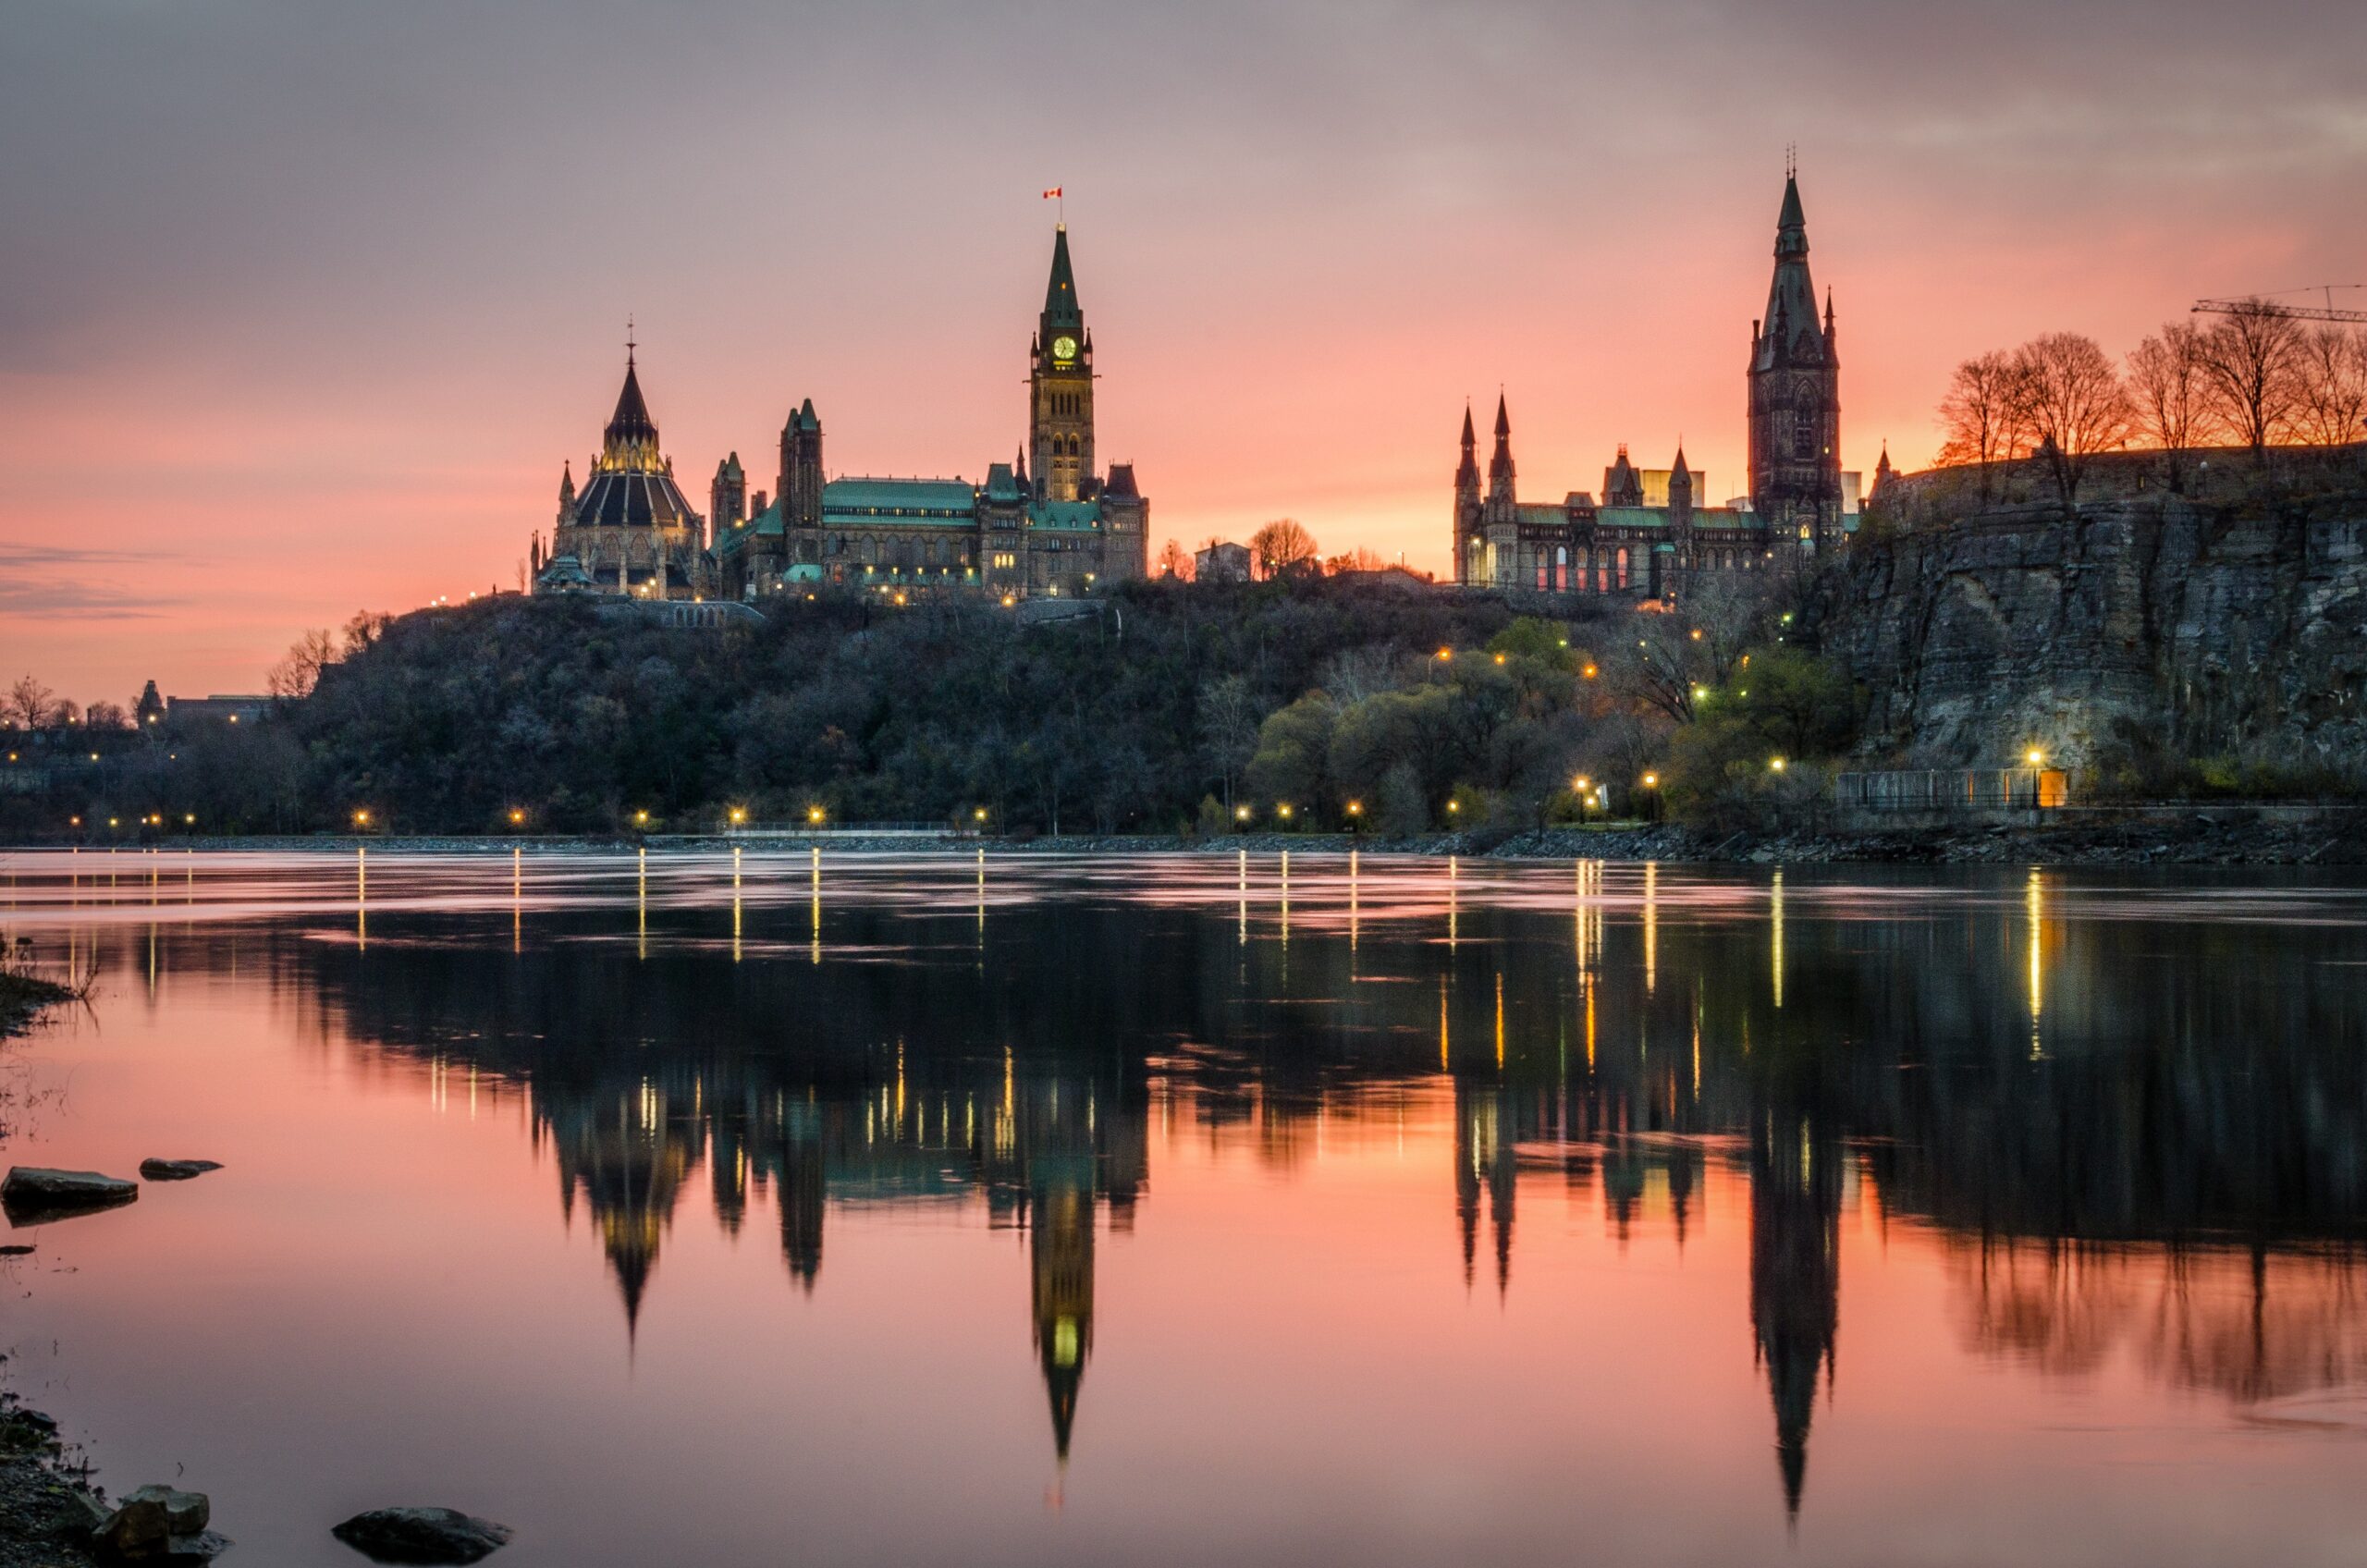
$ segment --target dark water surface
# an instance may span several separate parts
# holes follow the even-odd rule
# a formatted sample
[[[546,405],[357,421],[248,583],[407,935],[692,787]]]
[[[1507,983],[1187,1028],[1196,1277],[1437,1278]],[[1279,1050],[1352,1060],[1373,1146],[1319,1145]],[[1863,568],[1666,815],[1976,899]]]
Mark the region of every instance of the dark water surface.
[[[6,1053],[6,1160],[129,1172],[146,1156],[213,1158],[223,1171],[35,1232],[36,1255],[0,1265],[7,1381],[84,1441],[113,1488],[162,1478],[209,1491],[240,1564],[354,1562],[325,1528],[364,1506],[448,1503],[514,1525],[506,1566],[682,1563],[2344,1563],[2367,1553],[2367,887],[2329,876],[1693,868],[1342,858],[812,857],[805,853],[632,856],[0,856],[0,924],[50,962],[103,964],[92,1004]]]

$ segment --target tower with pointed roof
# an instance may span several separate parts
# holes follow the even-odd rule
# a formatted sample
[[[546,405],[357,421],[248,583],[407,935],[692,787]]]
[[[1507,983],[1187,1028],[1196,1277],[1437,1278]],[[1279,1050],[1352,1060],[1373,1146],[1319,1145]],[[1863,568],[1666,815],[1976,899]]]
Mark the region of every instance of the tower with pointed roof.
[[[1460,460],[1455,471],[1453,512],[1454,571],[1458,582],[1471,582],[1480,580],[1475,551],[1478,545],[1482,498],[1480,472],[1476,455],[1476,435],[1471,408],[1467,400],[1460,435]]]
[[[701,598],[707,589],[705,520],[692,508],[677,483],[638,381],[636,346],[629,343],[625,380],[581,493],[574,490],[570,465],[563,471],[558,509],[547,563],[535,576],[535,593],[595,592],[656,600]]]
[[[719,531],[743,524],[748,513],[747,491],[744,472],[737,454],[734,450],[718,465],[711,486],[710,526]]]
[[[1821,318],[1809,264],[1809,245],[1796,170],[1788,167],[1774,250],[1774,264],[1765,315],[1754,325],[1748,377],[1749,489],[1753,508],[1764,517],[1771,539],[1807,554],[1840,541],[1843,506],[1839,425],[1839,371],[1832,297],[1825,299]]]
[[[1031,349],[1030,447],[1036,499],[1061,502],[1091,500],[1098,488],[1094,447],[1092,344],[1078,300],[1064,223],[1058,227],[1044,305]]]

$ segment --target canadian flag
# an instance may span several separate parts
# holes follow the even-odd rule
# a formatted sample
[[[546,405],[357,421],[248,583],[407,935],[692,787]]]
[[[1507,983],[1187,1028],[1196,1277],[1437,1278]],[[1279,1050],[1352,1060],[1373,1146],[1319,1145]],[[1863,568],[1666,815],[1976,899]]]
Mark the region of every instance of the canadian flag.
[[[1062,188],[1057,186],[1045,190],[1042,194],[1043,198],[1049,200],[1061,198],[1062,194]]]

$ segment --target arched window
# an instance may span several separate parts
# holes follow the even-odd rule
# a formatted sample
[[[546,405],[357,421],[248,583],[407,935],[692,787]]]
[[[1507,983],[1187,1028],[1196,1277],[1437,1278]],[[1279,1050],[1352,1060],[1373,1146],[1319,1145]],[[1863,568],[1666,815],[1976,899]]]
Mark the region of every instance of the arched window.
[[[1555,549],[1554,576],[1553,586],[1562,591],[1567,591],[1571,585],[1568,565],[1568,548],[1558,545]]]
[[[1629,565],[1628,551],[1623,547],[1616,552],[1616,576],[1617,587],[1622,591],[1627,590],[1629,582]]]

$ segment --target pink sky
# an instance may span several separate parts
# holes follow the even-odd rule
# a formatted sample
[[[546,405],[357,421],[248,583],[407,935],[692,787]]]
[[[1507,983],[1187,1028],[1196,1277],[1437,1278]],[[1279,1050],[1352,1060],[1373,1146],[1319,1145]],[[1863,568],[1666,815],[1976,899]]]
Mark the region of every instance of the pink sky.
[[[733,448],[767,489],[783,414],[813,397],[832,472],[979,475],[1022,439],[1024,358],[1049,252],[1049,184],[1065,186],[1082,300],[1096,337],[1102,456],[1137,463],[1159,540],[1196,541],[1293,515],[1331,550],[1360,544],[1439,570],[1462,400],[1510,396],[1525,495],[1596,488],[1617,443],[1660,467],[1681,437],[1720,500],[1738,488],[1744,348],[1764,296],[1785,143],[1797,141],[1816,278],[1838,297],[1846,464],[1929,460],[1933,401],[1956,359],[2053,328],[2084,329],[2117,353],[2198,296],[2367,279],[2367,111],[2356,82],[2367,14],[2330,4],[1799,4],[1388,6],[1237,0],[1189,8],[907,1],[810,16],[752,4],[583,9],[522,0],[501,7],[90,5],[16,18],[0,75],[0,678],[31,669],[76,700],[249,689],[300,630],[514,581],[531,531],[549,524],[560,463],[594,447],[619,381],[625,315],[638,319],[644,385],[685,488],[701,506],[717,459]]]

